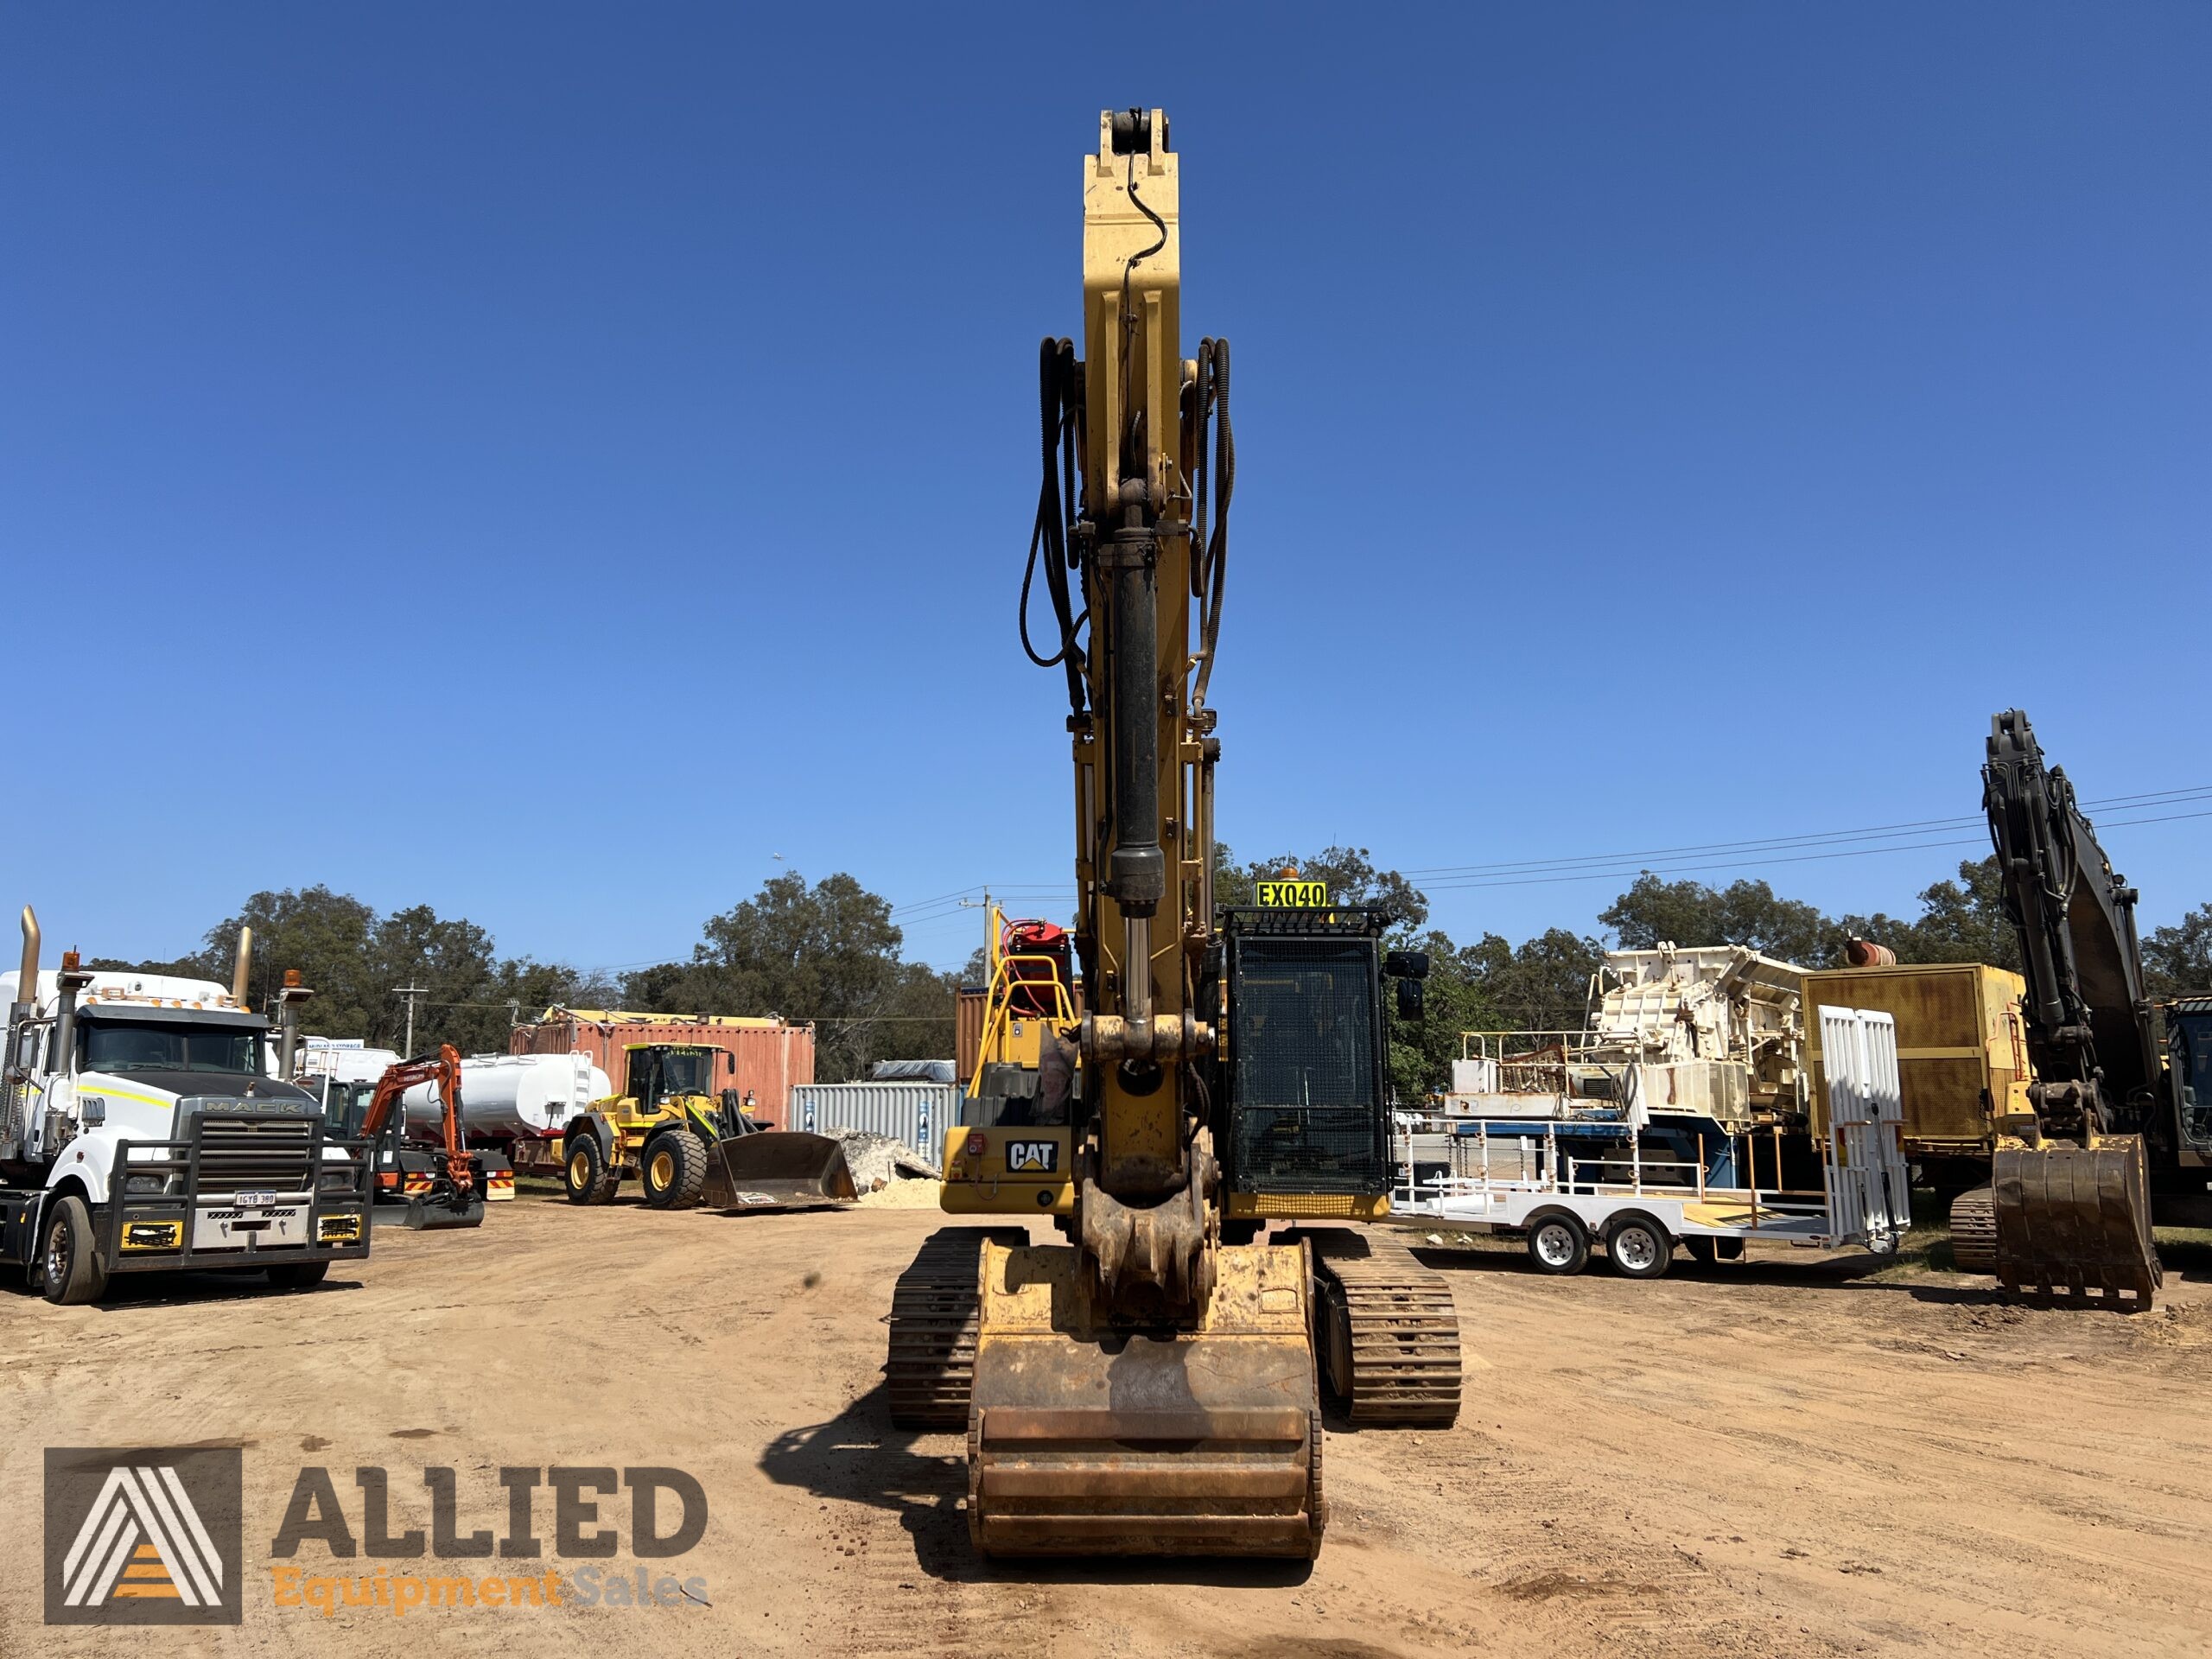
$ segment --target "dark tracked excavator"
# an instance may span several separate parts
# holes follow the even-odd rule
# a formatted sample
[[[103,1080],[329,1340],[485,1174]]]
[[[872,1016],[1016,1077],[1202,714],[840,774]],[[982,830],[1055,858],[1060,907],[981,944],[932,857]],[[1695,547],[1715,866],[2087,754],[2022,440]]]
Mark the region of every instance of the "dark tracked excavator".
[[[2018,935],[2026,988],[2021,1002],[2033,1077],[1999,1119],[1990,1185],[1962,1195],[1953,1207],[1955,1254],[1961,1268],[1993,1272],[2008,1290],[2045,1297],[2101,1298],[2136,1311],[2146,1306],[2163,1277],[2152,1225],[2212,1225],[2212,996],[2184,997],[2160,1012],[2146,989],[2135,917],[2138,893],[2113,870],[2063,768],[2047,766],[2025,714],[2013,709],[1993,716],[1984,770],[1984,803],[1998,859],[2007,916]]]

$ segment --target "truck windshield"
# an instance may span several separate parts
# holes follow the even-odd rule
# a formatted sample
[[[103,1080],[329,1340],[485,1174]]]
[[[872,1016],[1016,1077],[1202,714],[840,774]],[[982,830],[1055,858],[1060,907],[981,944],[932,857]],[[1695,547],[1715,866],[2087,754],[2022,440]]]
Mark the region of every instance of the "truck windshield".
[[[163,1021],[139,1021],[102,1018],[84,1020],[80,1025],[79,1066],[86,1070],[119,1072],[136,1071],[170,1071],[257,1075],[262,1073],[261,1032],[256,1028]]]

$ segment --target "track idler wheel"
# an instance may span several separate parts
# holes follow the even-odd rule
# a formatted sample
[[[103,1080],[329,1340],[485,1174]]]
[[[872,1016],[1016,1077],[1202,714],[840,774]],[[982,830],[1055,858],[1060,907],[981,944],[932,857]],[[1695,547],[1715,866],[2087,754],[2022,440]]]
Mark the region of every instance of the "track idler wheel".
[[[1958,1272],[1994,1275],[1997,1271],[1997,1231],[1993,1188],[1986,1185],[1961,1194],[1950,1205],[1949,1222],[1952,1256],[1955,1268]]]

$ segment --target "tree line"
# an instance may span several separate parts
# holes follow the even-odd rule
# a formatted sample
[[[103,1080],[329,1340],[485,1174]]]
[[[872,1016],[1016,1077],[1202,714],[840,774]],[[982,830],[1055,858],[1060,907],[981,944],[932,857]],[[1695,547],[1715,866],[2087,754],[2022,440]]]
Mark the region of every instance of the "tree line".
[[[865,1077],[876,1060],[952,1055],[957,988],[981,982],[982,952],[953,974],[906,958],[889,902],[842,871],[811,885],[792,871],[705,922],[689,957],[613,975],[499,953],[486,930],[423,905],[386,912],[322,886],[255,893],[206,933],[200,950],[169,963],[94,959],[91,967],[177,973],[230,982],[239,928],[256,930],[248,994],[253,1007],[270,1007],[285,969],[297,969],[315,992],[305,1029],[400,1048],[408,1010],[397,988],[418,987],[414,1046],[418,1053],[448,1041],[467,1054],[506,1051],[511,1027],[553,1006],[734,1015],[776,1014],[817,1027],[817,1076],[828,1082]],[[1402,872],[1376,868],[1367,849],[1332,846],[1317,854],[1239,862],[1225,845],[1217,849],[1217,902],[1251,904],[1255,883],[1290,869],[1325,883],[1335,903],[1379,906],[1392,916],[1391,945],[1425,951],[1432,963],[1422,1017],[1393,1023],[1389,1075],[1402,1099],[1446,1086],[1462,1032],[1573,1031],[1583,1024],[1591,981],[1608,946],[1602,934],[1556,927],[1516,944],[1493,932],[1464,943],[1430,925],[1428,897]],[[1904,963],[1979,961],[2018,969],[2017,940],[2005,920],[1994,856],[1968,862],[1917,894],[1917,916],[1830,915],[1748,879],[1719,887],[1643,873],[1595,918],[1618,948],[1736,944],[1807,967],[1835,966],[1851,937],[1887,945]],[[2212,988],[2212,902],[2144,937],[2145,970],[2154,996]]]
[[[170,962],[94,959],[93,969],[163,972],[231,982],[240,928],[255,930],[248,989],[251,1007],[270,1008],[285,969],[297,969],[315,995],[304,1011],[302,1029],[397,1050],[406,1035],[407,1004],[398,988],[417,987],[412,1046],[420,1053],[449,1042],[465,1053],[506,1052],[512,1027],[556,1007],[732,1015],[775,1015],[816,1025],[817,1077],[830,1082],[863,1077],[878,1059],[950,1056],[953,1050],[956,976],[906,959],[889,903],[842,872],[812,885],[795,871],[771,878],[756,895],[707,920],[689,958],[615,975],[499,953],[492,934],[464,918],[444,918],[426,905],[380,913],[365,902],[321,886],[255,893],[205,933],[200,950]]]

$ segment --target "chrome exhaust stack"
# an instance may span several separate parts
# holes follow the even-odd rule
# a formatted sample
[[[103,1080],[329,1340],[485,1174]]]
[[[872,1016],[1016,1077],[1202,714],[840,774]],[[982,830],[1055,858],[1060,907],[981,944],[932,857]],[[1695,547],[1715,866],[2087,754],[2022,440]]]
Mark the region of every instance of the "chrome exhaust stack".
[[[8,1009],[5,1050],[0,1052],[0,1157],[13,1159],[21,1155],[24,1119],[37,1037],[35,1023],[37,1013],[41,931],[33,908],[26,904],[21,913],[22,944],[16,995]]]
[[[299,1030],[299,1007],[315,994],[303,984],[300,969],[286,969],[278,995],[279,1040],[278,1076],[287,1083],[295,1079]]]
[[[253,931],[251,925],[241,926],[236,955],[231,1000],[243,1007],[247,1005],[248,986],[251,961]]]

